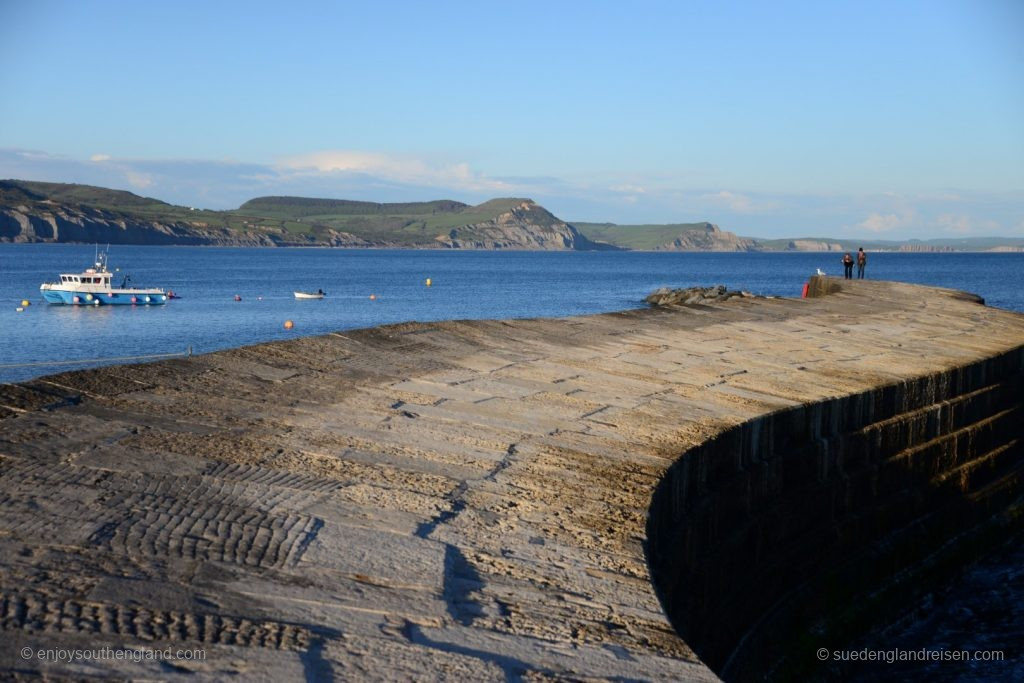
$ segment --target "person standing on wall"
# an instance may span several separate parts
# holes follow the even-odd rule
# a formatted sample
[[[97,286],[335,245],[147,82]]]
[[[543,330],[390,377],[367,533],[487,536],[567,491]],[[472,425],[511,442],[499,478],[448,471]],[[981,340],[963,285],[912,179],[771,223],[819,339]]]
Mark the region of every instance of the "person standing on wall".
[[[864,279],[864,274],[867,258],[862,246],[860,247],[857,256],[856,260],[857,266],[857,275],[858,279]]]
[[[844,279],[852,279],[852,272],[854,260],[851,254],[847,252],[842,259],[842,263],[844,267]]]

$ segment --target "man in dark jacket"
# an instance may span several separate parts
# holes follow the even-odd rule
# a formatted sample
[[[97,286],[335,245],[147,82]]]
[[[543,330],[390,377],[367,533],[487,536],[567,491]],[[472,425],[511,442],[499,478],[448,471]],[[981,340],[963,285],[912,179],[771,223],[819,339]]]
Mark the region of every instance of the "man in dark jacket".
[[[842,263],[844,267],[844,279],[852,279],[852,272],[854,260],[851,254],[847,252],[842,259]]]

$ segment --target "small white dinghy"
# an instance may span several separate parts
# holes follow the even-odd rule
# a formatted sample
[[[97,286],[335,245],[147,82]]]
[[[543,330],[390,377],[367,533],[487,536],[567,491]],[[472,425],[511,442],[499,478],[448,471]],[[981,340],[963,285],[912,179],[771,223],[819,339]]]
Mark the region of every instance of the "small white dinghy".
[[[323,299],[325,296],[325,292],[321,289],[316,292],[307,292],[295,291],[294,295],[296,299]]]

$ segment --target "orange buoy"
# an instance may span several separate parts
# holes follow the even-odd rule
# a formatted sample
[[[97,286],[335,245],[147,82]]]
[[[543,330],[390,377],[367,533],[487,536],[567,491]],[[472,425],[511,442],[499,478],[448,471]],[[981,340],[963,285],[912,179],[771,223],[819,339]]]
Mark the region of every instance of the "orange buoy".
[[[807,298],[808,294],[809,286],[809,281],[803,284],[803,286],[801,298]]]
[[[293,321],[291,320],[286,320],[284,323],[284,329],[289,330],[293,329],[294,325]]]

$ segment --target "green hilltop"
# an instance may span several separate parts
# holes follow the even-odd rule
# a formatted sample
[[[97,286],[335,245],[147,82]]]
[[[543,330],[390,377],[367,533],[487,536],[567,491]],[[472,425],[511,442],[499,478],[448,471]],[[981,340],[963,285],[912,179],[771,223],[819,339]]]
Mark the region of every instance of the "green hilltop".
[[[261,197],[247,201],[237,209],[225,213],[245,219],[256,225],[276,224],[291,232],[303,232],[316,235],[328,229],[350,233],[371,242],[388,242],[420,246],[433,244],[438,235],[456,229],[492,220],[501,214],[528,200],[517,198],[494,199],[475,206],[451,200],[409,203],[378,203],[329,199],[310,199],[298,197]]]
[[[16,180],[0,180],[0,206],[25,205],[36,208],[64,206],[102,211],[128,218],[139,220],[156,220],[172,223],[181,221],[194,222],[222,223],[229,228],[222,211],[199,210],[173,205],[155,198],[143,197],[130,192],[87,185]]]
[[[338,243],[338,232],[352,236],[351,245],[429,247],[438,246],[437,236],[457,234],[462,241],[473,241],[479,234],[477,227],[495,221],[502,215],[525,204],[531,206],[523,220],[531,225],[548,228],[561,222],[542,208],[523,198],[493,199],[475,206],[452,200],[397,203],[379,203],[347,200],[278,196],[257,197],[246,202],[237,209],[218,211],[179,206],[129,192],[85,185],[0,179],[0,209],[21,207],[43,216],[58,210],[68,210],[90,216],[101,211],[103,219],[162,224],[186,230],[224,231],[228,234],[265,236],[271,244],[313,244]]]
[[[663,224],[645,224],[625,225],[606,223],[572,222],[572,224],[590,239],[611,244],[621,248],[633,250],[653,250],[670,243],[684,233],[691,232],[704,232],[709,223],[705,221],[691,223]]]
[[[345,200],[271,196],[252,199],[233,210],[217,211],[178,206],[129,192],[85,185],[13,180],[1,180],[0,185],[0,207],[24,206],[43,211],[51,210],[59,206],[82,210],[100,211],[117,218],[145,222],[191,225],[242,232],[265,233],[316,242],[331,230],[349,233],[370,243],[422,246],[433,245],[438,234],[495,219],[499,215],[528,200],[517,198],[494,199],[474,207],[452,200],[404,203],[377,203]]]

